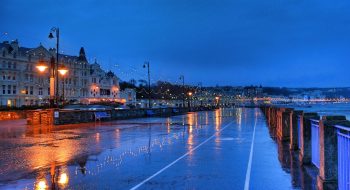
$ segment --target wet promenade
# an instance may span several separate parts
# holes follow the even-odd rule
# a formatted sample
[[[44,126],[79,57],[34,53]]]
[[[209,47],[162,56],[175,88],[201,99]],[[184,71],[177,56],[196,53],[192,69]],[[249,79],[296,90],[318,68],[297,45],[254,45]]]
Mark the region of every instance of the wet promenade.
[[[296,156],[290,153],[287,147],[271,139],[264,117],[259,109],[247,108],[225,109],[207,112],[199,112],[167,118],[146,118],[98,123],[61,126],[25,126],[23,121],[19,121],[15,124],[7,123],[0,123],[0,189],[314,189],[313,180],[304,169],[300,168]]]

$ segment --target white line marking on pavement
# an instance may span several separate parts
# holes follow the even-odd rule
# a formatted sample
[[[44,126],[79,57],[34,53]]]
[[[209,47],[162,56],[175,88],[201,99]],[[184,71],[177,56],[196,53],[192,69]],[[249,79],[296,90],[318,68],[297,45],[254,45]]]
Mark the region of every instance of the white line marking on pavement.
[[[253,154],[254,148],[255,132],[257,121],[256,115],[255,117],[255,121],[254,125],[252,141],[251,146],[249,158],[247,170],[246,175],[245,181],[244,190],[249,190],[250,180],[251,170]]]
[[[131,190],[135,190],[147,182],[161,173],[179,161],[188,155],[193,152],[207,142],[216,136],[216,134],[221,132],[225,129],[234,122],[232,121],[226,125],[207,139],[192,149],[180,157],[163,168],[151,176],[144,180],[142,182],[135,186],[130,189]]]

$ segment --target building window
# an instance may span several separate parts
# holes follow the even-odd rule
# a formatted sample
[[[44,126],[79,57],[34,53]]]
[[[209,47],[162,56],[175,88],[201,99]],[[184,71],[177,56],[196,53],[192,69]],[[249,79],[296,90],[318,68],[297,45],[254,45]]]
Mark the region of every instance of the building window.
[[[38,95],[43,95],[43,88],[39,88]]]
[[[6,80],[6,76],[4,72],[2,74],[2,79],[5,80]]]
[[[33,86],[30,86],[30,95],[33,95]]]
[[[17,67],[17,63],[15,61],[13,64],[13,68],[16,69]]]
[[[13,94],[17,94],[17,87],[15,86],[13,86]]]
[[[50,95],[50,88],[48,88],[48,95]]]
[[[11,62],[8,62],[8,69],[11,69]]]
[[[33,75],[31,73],[30,78],[30,82],[33,82]]]
[[[28,86],[25,86],[25,94],[29,95],[28,94]]]
[[[10,72],[7,76],[7,80],[11,80],[11,74]]]
[[[25,74],[25,80],[28,81],[29,79],[29,75],[27,74]]]
[[[12,80],[16,80],[16,73],[13,73]]]
[[[7,88],[7,93],[10,94],[11,94],[11,85],[8,85]]]
[[[6,86],[4,85],[2,85],[2,94],[6,94]]]
[[[2,54],[3,57],[5,57],[5,51],[3,51]]]

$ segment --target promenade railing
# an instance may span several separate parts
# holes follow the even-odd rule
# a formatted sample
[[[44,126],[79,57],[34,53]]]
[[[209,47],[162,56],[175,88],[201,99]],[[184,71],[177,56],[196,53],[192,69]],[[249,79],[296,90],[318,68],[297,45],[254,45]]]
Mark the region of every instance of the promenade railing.
[[[318,169],[320,165],[320,153],[319,146],[320,148],[319,137],[319,120],[317,120],[311,119],[311,152],[312,150],[311,159],[312,162]]]
[[[336,125],[337,130],[338,154],[338,189],[343,190],[350,190],[350,128],[342,126]]]
[[[297,125],[298,139],[298,147],[300,151],[301,147],[301,116],[299,116],[301,115],[297,116]]]

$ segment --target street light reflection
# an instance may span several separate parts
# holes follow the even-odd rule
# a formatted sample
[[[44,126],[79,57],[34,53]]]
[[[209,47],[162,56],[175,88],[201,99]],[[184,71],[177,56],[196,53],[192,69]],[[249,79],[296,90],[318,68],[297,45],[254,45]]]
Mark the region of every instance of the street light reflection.
[[[64,186],[68,184],[69,178],[67,174],[68,173],[62,173],[59,177],[58,182],[59,184]]]
[[[47,183],[46,185],[46,180],[44,179],[40,180],[36,185],[36,190],[44,190],[48,188]]]

